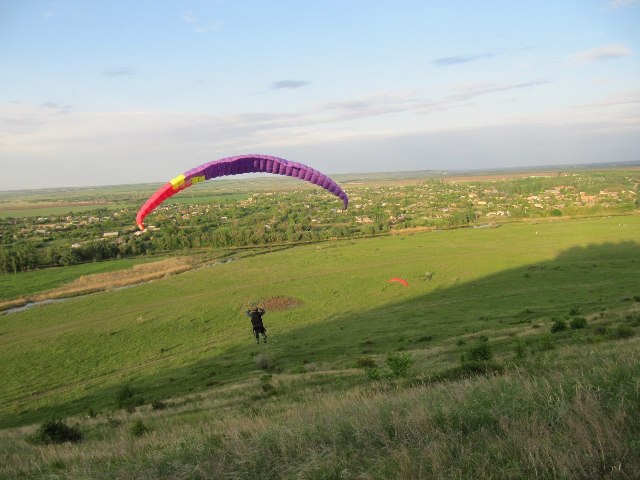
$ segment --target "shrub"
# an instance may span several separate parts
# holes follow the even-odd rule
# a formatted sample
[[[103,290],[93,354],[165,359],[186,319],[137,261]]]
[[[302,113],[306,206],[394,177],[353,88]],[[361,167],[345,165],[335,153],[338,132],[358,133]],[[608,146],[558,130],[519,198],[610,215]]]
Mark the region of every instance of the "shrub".
[[[565,321],[561,319],[556,319],[558,320],[555,320],[551,327],[551,332],[554,333],[566,330],[567,326],[567,325]]]
[[[154,400],[152,404],[152,409],[155,410],[163,410],[167,408],[167,404],[160,400]]]
[[[608,330],[607,326],[603,325],[599,325],[595,327],[593,331],[595,335],[605,335],[608,331]]]
[[[484,375],[493,375],[502,374],[504,371],[504,367],[493,362],[482,361],[484,362],[466,362],[459,366],[453,367],[443,371],[431,377],[429,381],[436,382],[456,381],[467,378]]]
[[[365,370],[367,377],[371,380],[379,380],[382,376],[380,369],[376,367],[371,367],[373,368],[365,368]]]
[[[640,315],[636,315],[638,316],[627,316],[626,320],[632,327],[636,327],[640,326]]]
[[[618,325],[616,328],[609,332],[609,337],[613,339],[626,339],[634,336],[635,332],[631,327],[623,325]]]
[[[356,367],[361,368],[373,368],[377,367],[377,364],[374,358],[370,356],[360,356],[356,361]]]
[[[493,357],[493,352],[487,337],[485,336],[478,339],[478,344],[470,348],[466,354],[462,356],[462,362],[486,362],[490,361]]]
[[[271,383],[262,383],[261,386],[263,393],[267,394],[271,393],[275,390],[275,386]]]
[[[581,314],[580,313],[580,311],[578,307],[576,306],[575,306],[570,309],[569,315],[573,316]]]
[[[391,372],[392,375],[398,377],[406,376],[408,372],[414,361],[410,354],[397,352],[396,353],[392,353],[387,356],[386,363]]]
[[[37,432],[30,439],[32,443],[41,444],[59,444],[67,442],[76,443],[82,441],[82,432],[77,428],[66,425],[62,420],[52,420],[40,426]]]
[[[267,370],[272,367],[272,360],[270,356],[266,353],[265,352],[261,352],[255,356],[255,360],[256,364],[259,368],[263,370]]]
[[[130,429],[130,433],[135,437],[140,437],[148,433],[149,429],[141,420],[138,420],[134,423],[133,423]]]
[[[118,408],[122,408],[126,410],[130,413],[134,411],[136,407],[144,404],[144,398],[138,396],[134,390],[127,384],[122,386],[116,393],[116,404]]]
[[[576,317],[572,319],[571,320],[569,324],[569,325],[571,329],[583,329],[587,326],[587,322],[586,318],[582,317]]]

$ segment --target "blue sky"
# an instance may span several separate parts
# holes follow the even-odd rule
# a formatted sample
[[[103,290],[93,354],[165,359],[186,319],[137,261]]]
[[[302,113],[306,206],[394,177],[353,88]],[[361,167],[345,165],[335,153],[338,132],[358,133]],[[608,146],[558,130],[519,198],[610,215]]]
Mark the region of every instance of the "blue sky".
[[[327,173],[414,170],[454,170],[640,160],[640,2],[635,0],[487,1],[232,0],[76,1],[0,0],[0,190],[165,181],[196,165],[222,157],[248,153],[270,154],[305,163]]]

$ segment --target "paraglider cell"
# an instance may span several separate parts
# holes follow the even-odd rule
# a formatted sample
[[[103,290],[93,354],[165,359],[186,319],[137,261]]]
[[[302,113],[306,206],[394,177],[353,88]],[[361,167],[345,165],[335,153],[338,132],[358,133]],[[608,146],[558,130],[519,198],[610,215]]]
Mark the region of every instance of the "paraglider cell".
[[[310,167],[305,170],[304,178],[302,180],[306,181],[304,182],[309,182],[311,181],[311,177],[313,177],[313,172],[316,171],[312,168]]]
[[[309,181],[329,191],[340,198],[346,209],[348,202],[348,198],[345,192],[334,182],[330,178],[308,166],[297,162],[291,162],[281,158],[264,155],[241,155],[233,157],[229,157],[206,163],[191,169],[176,177],[156,191],[144,204],[137,213],[136,220],[139,227],[144,230],[143,222],[146,216],[165,200],[178,192],[195,184],[203,181],[222,176],[260,172],[291,176],[305,181]]]
[[[290,176],[292,175],[293,165],[291,164],[287,164],[285,168],[285,174],[286,176]]]

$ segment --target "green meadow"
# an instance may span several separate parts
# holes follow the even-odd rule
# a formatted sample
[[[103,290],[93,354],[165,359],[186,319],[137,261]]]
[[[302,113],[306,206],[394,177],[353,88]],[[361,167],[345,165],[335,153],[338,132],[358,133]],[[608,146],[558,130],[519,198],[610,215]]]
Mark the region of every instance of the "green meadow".
[[[137,258],[135,259],[122,259],[82,264],[66,267],[58,267],[36,270],[14,274],[0,275],[0,300],[8,300],[56,288],[69,283],[84,275],[88,275],[111,272],[132,267],[138,264],[153,261],[149,258]]]
[[[639,323],[640,319],[640,215],[571,220],[512,223],[495,228],[471,228],[248,250],[212,265],[129,288],[88,295],[0,316],[0,451],[0,476],[31,478],[632,478],[640,463]],[[39,424],[53,418],[66,419],[84,432],[82,443],[42,446],[28,442]],[[284,297],[291,307],[270,310],[265,317],[270,343],[256,345],[244,309]],[[129,412],[116,402],[125,388],[137,400]],[[408,372],[395,371],[393,359],[407,360]],[[387,282],[391,277],[404,278],[410,286]]]

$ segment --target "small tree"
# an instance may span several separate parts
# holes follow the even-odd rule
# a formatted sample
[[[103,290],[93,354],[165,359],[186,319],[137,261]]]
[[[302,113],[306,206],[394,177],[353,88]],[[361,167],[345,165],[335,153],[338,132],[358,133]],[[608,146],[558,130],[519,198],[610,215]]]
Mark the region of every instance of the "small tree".
[[[587,322],[587,321],[585,317],[575,317],[570,320],[569,325],[571,329],[582,329],[586,328]]]
[[[474,346],[469,349],[465,356],[463,354],[463,361],[472,362],[489,362],[493,357],[493,352],[490,344],[487,337],[483,336],[478,339],[478,343]]]
[[[81,431],[78,428],[69,426],[63,420],[52,420],[40,426],[37,432],[30,439],[32,443],[41,444],[59,444],[67,442],[76,443],[81,441],[83,436]]]
[[[567,329],[567,325],[565,321],[561,319],[556,319],[558,320],[555,320],[551,327],[551,332],[554,333],[566,330]]]
[[[402,377],[407,375],[414,361],[410,354],[406,353],[396,352],[397,353],[392,353],[387,356],[386,363],[391,372],[392,376],[398,377]]]

